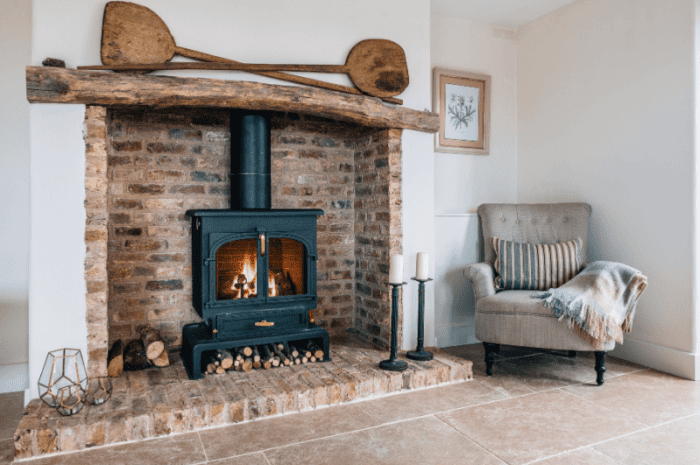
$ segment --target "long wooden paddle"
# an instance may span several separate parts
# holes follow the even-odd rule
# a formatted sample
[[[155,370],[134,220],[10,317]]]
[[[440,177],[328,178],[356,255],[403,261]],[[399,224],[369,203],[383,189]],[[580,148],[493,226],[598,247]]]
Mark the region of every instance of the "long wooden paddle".
[[[78,67],[78,69],[127,71],[143,71],[185,69],[234,70],[255,72],[284,71],[334,73],[347,73],[358,89],[370,95],[381,97],[391,97],[399,94],[404,91],[408,84],[408,74],[405,56],[401,47],[391,41],[380,39],[369,39],[360,42],[353,47],[348,57],[345,65],[286,65],[264,64],[228,63],[153,63]]]
[[[111,66],[168,63],[176,54],[197,60],[220,63],[239,64],[239,62],[177,46],[167,26],[158,15],[146,7],[129,2],[114,1],[106,4],[103,21],[101,51],[101,59],[105,67],[96,69],[107,69]],[[363,94],[354,88],[275,71],[250,71],[254,73],[281,80],[355,94]],[[402,100],[375,95],[390,103],[402,104]],[[91,67],[79,67],[78,69],[94,69]],[[134,69],[124,69],[132,72]],[[363,81],[360,76],[357,81]],[[141,71],[150,71],[150,68]]]

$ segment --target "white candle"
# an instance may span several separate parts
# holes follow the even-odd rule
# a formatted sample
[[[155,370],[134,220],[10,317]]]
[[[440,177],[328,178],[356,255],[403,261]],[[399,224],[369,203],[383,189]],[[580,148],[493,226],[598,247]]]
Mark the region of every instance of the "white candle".
[[[422,252],[417,254],[416,263],[416,279],[421,280],[427,280],[429,271],[429,258],[428,253]]]
[[[391,256],[389,276],[389,283],[394,284],[399,284],[403,283],[403,256],[399,254]]]

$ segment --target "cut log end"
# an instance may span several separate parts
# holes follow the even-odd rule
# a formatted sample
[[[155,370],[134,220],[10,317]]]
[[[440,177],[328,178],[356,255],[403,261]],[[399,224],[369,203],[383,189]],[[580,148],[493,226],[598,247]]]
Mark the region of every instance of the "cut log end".
[[[108,356],[108,375],[111,377],[118,377],[122,374],[124,367],[124,347],[121,338],[114,343],[109,351]]]
[[[170,365],[169,356],[168,357],[168,352],[164,350],[157,358],[152,360],[152,363],[157,367],[166,367]]]
[[[137,328],[138,332],[145,348],[147,359],[153,360],[159,357],[165,349],[164,343],[158,331],[150,327],[142,325]]]

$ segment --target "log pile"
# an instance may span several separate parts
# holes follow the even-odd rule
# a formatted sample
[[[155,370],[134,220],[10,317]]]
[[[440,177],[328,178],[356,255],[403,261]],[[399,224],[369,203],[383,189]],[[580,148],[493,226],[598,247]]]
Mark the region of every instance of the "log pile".
[[[238,371],[247,372],[253,369],[263,369],[268,370],[273,368],[307,363],[322,362],[324,358],[324,352],[312,341],[289,344],[284,343],[270,344],[263,344],[255,346],[247,346],[218,351],[203,361],[203,373],[207,375],[216,374],[222,374],[228,371]]]
[[[142,325],[137,328],[138,338],[130,341],[125,344],[120,340],[115,341],[109,351],[108,358],[108,373],[110,377],[117,377],[121,375],[124,370],[139,370],[151,367],[166,367],[170,365],[168,354],[165,344],[158,331],[148,326]]]

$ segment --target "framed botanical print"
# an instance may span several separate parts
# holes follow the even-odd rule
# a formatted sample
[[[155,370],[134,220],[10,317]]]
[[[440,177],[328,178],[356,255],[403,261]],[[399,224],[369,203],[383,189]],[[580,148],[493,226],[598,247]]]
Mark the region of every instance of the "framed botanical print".
[[[451,70],[435,67],[433,79],[433,111],[440,115],[440,128],[435,137],[435,151],[441,152],[475,154],[489,154],[489,144],[490,106],[491,77],[487,75]]]

